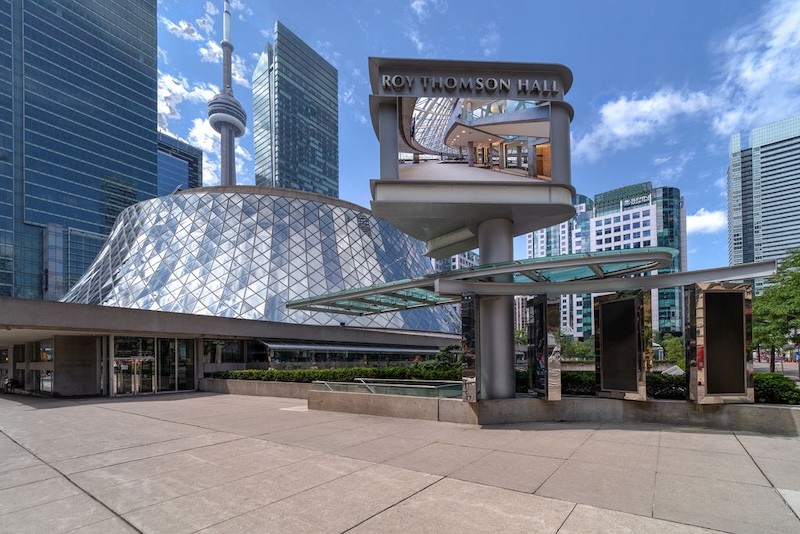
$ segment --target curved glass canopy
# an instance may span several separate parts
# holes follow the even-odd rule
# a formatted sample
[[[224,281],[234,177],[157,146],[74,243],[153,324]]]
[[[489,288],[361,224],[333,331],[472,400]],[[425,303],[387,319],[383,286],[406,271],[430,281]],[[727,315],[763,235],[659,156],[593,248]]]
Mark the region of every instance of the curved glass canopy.
[[[537,283],[545,284],[590,281],[635,274],[656,270],[670,263],[677,252],[674,248],[652,247],[635,251],[607,251],[543,258],[536,258],[485,265],[380,284],[291,301],[285,306],[290,309],[359,315],[365,315],[460,302],[461,293],[447,294],[436,292],[437,282],[442,280],[480,282],[490,282],[495,275],[513,274],[514,283],[520,285],[520,294],[533,293]]]

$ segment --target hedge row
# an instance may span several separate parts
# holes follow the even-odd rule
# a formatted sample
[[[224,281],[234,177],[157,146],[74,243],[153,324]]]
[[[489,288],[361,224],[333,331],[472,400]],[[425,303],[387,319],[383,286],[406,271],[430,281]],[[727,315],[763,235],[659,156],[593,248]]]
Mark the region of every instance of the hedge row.
[[[362,367],[323,369],[283,370],[236,370],[213,373],[212,378],[309,383],[313,381],[352,382],[357,378],[437,380],[461,380],[461,370],[456,368],[432,368],[424,366],[410,367]],[[800,390],[791,379],[779,373],[756,373],[754,377],[755,399],[757,403],[786,404],[800,404]],[[674,376],[657,373],[649,373],[646,378],[648,397],[658,399],[670,399],[683,400],[687,398],[685,376]],[[562,371],[562,394],[591,396],[595,396],[595,373],[591,371]],[[517,392],[528,392],[528,371],[516,371]]]
[[[417,366],[410,367],[358,367],[325,369],[269,370],[261,370],[255,369],[226,371],[213,373],[212,378],[247,380],[254,380],[309,383],[313,381],[352,382],[357,378],[392,379],[449,380],[461,380],[461,369],[434,369]]]

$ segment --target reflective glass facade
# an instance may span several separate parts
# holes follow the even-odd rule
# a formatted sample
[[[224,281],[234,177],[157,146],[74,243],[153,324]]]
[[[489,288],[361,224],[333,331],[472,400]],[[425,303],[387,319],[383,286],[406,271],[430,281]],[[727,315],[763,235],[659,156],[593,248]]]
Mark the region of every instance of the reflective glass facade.
[[[767,259],[782,259],[788,250],[800,248],[800,156],[800,116],[757,127],[750,133],[749,146],[743,148],[740,133],[731,137],[728,173],[728,244],[729,264],[734,265]],[[763,280],[755,280],[757,292],[763,287]]]
[[[133,0],[126,2],[102,2],[98,0],[0,0],[0,205],[0,294],[28,298],[61,298],[70,275],[65,269],[81,264],[90,251],[69,238],[75,231],[95,235],[107,235],[120,211],[131,204],[156,195],[156,0]],[[72,243],[77,249],[62,248]]]
[[[157,192],[158,196],[172,194],[177,188],[188,189],[202,186],[202,150],[166,133],[158,132],[158,183]]]
[[[425,246],[359,206],[309,193],[257,187],[237,187],[194,189],[136,204],[123,211],[96,262],[63,300],[71,302],[302,324],[379,327],[437,332],[457,332],[460,320],[452,305],[367,316],[322,313],[285,309],[287,301],[433,273],[429,259],[423,256]]]
[[[314,192],[332,197],[338,197],[338,71],[282,24],[276,21],[274,47],[271,43],[262,55],[253,73],[253,112],[256,185],[287,188]]]

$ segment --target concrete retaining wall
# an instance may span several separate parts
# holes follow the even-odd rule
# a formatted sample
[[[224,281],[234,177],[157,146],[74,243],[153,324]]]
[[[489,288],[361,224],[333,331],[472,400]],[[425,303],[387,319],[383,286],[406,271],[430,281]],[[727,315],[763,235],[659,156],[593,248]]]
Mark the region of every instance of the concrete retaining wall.
[[[283,382],[252,380],[234,380],[205,378],[201,378],[198,385],[198,389],[202,391],[218,393],[226,393],[242,395],[263,396],[294,398],[304,399],[308,398],[308,393],[312,385],[308,383]]]
[[[392,417],[399,417],[469,424],[487,425],[532,422],[561,422],[654,423],[795,436],[800,435],[800,407],[748,404],[700,405],[683,401],[664,400],[641,402],[589,397],[567,397],[560,401],[553,402],[527,397],[486,401],[470,404],[457,399],[445,399],[311,390],[311,384],[259,381],[211,379],[200,379],[199,387],[201,391],[247,395],[285,397],[308,399],[309,409]]]

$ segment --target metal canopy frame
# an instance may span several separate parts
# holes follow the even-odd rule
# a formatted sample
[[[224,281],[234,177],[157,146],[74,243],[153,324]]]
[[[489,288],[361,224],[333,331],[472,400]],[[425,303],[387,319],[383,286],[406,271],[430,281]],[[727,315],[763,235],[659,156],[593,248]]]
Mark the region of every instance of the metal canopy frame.
[[[552,286],[560,287],[568,283],[578,283],[582,288],[580,292],[591,292],[590,282],[656,270],[670,264],[677,253],[675,249],[660,247],[651,247],[637,250],[607,251],[560,256],[553,258],[537,258],[485,265],[380,284],[291,301],[287,303],[286,308],[311,311],[361,316],[423,307],[459,303],[463,292],[470,291],[477,293],[497,294],[494,289],[498,284],[490,282],[495,275],[513,274],[515,284],[504,284],[517,288],[512,294],[536,294],[552,291]],[[461,290],[462,284],[468,284],[472,289]],[[448,291],[447,284],[453,284],[454,289]],[[493,287],[483,292],[482,287]]]

